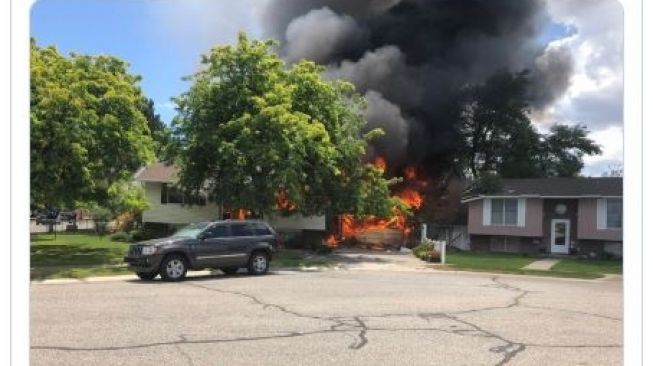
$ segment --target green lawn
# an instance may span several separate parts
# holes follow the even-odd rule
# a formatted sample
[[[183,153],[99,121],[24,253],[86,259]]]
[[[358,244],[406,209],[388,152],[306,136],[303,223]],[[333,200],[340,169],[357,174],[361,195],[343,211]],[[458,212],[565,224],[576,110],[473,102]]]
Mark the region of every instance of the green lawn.
[[[106,236],[102,238],[96,235],[84,234],[57,234],[56,238],[51,234],[32,235],[30,248],[31,256],[31,279],[63,278],[81,278],[95,276],[105,276],[125,274],[130,274],[123,262],[123,258],[127,251],[129,243],[113,242]],[[317,266],[328,266],[333,262],[324,257],[308,257],[304,252],[295,250],[281,250],[274,257],[271,263],[272,268],[304,267]]]
[[[573,273],[584,272],[604,274],[622,274],[623,270],[623,264],[621,260],[590,260],[568,259],[564,259],[552,267],[552,271],[563,272],[569,272]]]
[[[60,233],[55,236],[51,234],[32,235],[30,244],[31,264],[31,279],[60,278],[80,278],[92,276],[123,274],[131,273],[124,267],[122,259],[127,251],[129,244],[111,241],[108,237],[100,237],[96,235],[82,234],[66,234]]]
[[[31,262],[32,266],[54,266],[75,265],[114,264],[122,263],[122,259],[128,248],[128,243],[112,242],[107,236],[103,237],[98,237],[97,235],[81,234],[57,234],[56,238],[50,234],[41,234],[39,235],[33,235],[31,239]]]
[[[446,257],[446,261],[449,266],[456,269],[471,269],[487,271],[517,271],[537,259],[536,258],[507,254],[485,253],[459,252],[454,253],[447,253]]]
[[[470,252],[453,252],[447,254],[446,260],[448,265],[448,269],[517,274],[559,277],[584,278],[589,279],[603,277],[604,274],[620,274],[622,271],[622,261],[592,260],[563,259],[548,271],[527,270],[521,269],[525,266],[538,259],[536,258],[513,254],[486,253]]]

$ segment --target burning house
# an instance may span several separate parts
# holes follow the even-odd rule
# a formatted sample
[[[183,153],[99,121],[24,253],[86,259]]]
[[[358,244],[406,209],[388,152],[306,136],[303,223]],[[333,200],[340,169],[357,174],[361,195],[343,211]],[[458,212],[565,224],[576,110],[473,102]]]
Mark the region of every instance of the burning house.
[[[447,222],[467,219],[460,204],[460,196],[465,187],[463,171],[454,157],[460,144],[456,129],[455,95],[465,86],[483,83],[499,71],[519,72],[529,69],[531,78],[529,93],[532,109],[544,109],[568,88],[572,67],[570,51],[563,46],[548,46],[537,39],[549,20],[544,1],[538,0],[513,1],[509,0],[486,1],[476,0],[461,2],[457,0],[271,0],[264,14],[267,36],[282,40],[278,52],[290,64],[306,58],[326,66],[326,77],[350,80],[367,99],[365,114],[368,129],[382,128],[387,134],[371,143],[367,158],[391,177],[403,177],[403,182],[394,188],[394,195],[412,208],[415,214],[428,220]],[[414,228],[410,218],[398,213],[386,221],[372,217],[356,220],[350,214],[338,217],[338,234],[329,238],[329,244],[334,245],[348,238],[392,245],[403,242]]]
[[[142,214],[142,221],[146,225],[166,230],[186,225],[193,222],[212,221],[229,218],[236,219],[242,219],[248,217],[248,212],[244,210],[238,210],[234,212],[226,212],[223,207],[216,202],[212,202],[201,196],[191,198],[183,194],[176,186],[178,179],[178,170],[176,166],[158,162],[141,169],[134,175],[134,180],[143,187],[149,206]],[[293,234],[308,231],[323,233],[326,229],[326,216],[278,215],[272,215],[265,218],[274,229],[285,234]],[[290,209],[292,204],[280,196],[278,199],[280,208]]]
[[[389,177],[402,177],[403,181],[393,188],[393,195],[413,210],[413,216],[398,211],[388,219],[369,217],[358,219],[346,214],[336,218],[334,234],[326,241],[332,246],[353,238],[359,242],[391,246],[405,243],[415,230],[417,221],[452,223],[457,220],[467,220],[459,199],[465,187],[464,174],[456,157],[461,143],[457,128],[456,96],[465,86],[483,83],[500,71],[518,72],[530,70],[529,98],[532,110],[544,109],[568,88],[573,60],[564,45],[550,46],[538,39],[549,20],[544,0],[497,0],[493,1],[473,0],[462,2],[455,0],[270,0],[264,13],[266,36],[280,40],[278,52],[289,64],[306,58],[325,66],[327,78],[350,80],[368,102],[363,114],[367,120],[367,131],[380,127],[386,134],[370,143],[366,158]],[[280,193],[278,207],[292,212],[292,204]]]

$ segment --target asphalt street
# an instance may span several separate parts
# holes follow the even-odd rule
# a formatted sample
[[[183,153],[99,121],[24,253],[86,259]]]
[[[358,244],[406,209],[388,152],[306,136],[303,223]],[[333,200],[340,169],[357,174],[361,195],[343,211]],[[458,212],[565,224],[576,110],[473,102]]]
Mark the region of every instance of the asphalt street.
[[[258,277],[217,275],[193,277],[182,283],[145,282],[130,278],[117,278],[100,281],[31,283],[31,364],[36,365],[350,365],[622,365],[622,282],[620,278],[581,280],[434,271],[327,270],[314,272],[281,271]]]

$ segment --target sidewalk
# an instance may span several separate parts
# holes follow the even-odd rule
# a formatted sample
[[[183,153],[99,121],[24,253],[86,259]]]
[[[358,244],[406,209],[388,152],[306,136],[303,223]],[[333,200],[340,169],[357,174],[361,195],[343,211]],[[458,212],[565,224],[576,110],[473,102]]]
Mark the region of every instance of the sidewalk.
[[[550,270],[553,266],[559,262],[560,262],[560,259],[550,258],[545,258],[547,259],[543,259],[537,260],[523,267],[522,269],[527,270],[535,270],[546,271]]]

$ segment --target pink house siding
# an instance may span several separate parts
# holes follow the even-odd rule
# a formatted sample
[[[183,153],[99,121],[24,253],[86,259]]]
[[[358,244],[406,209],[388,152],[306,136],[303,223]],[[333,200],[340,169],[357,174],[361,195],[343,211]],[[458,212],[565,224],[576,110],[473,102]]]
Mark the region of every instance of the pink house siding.
[[[476,200],[468,203],[468,230],[469,234],[484,235],[501,235],[512,236],[535,237],[539,237],[543,236],[543,231],[542,227],[543,219],[543,203],[542,199],[532,198],[526,199],[525,220],[525,227],[507,226],[483,226],[483,199]]]
[[[578,228],[577,232],[578,239],[600,240],[611,241],[622,241],[622,229],[598,229],[597,220],[597,199],[591,198],[584,198],[579,200],[578,209]]]

